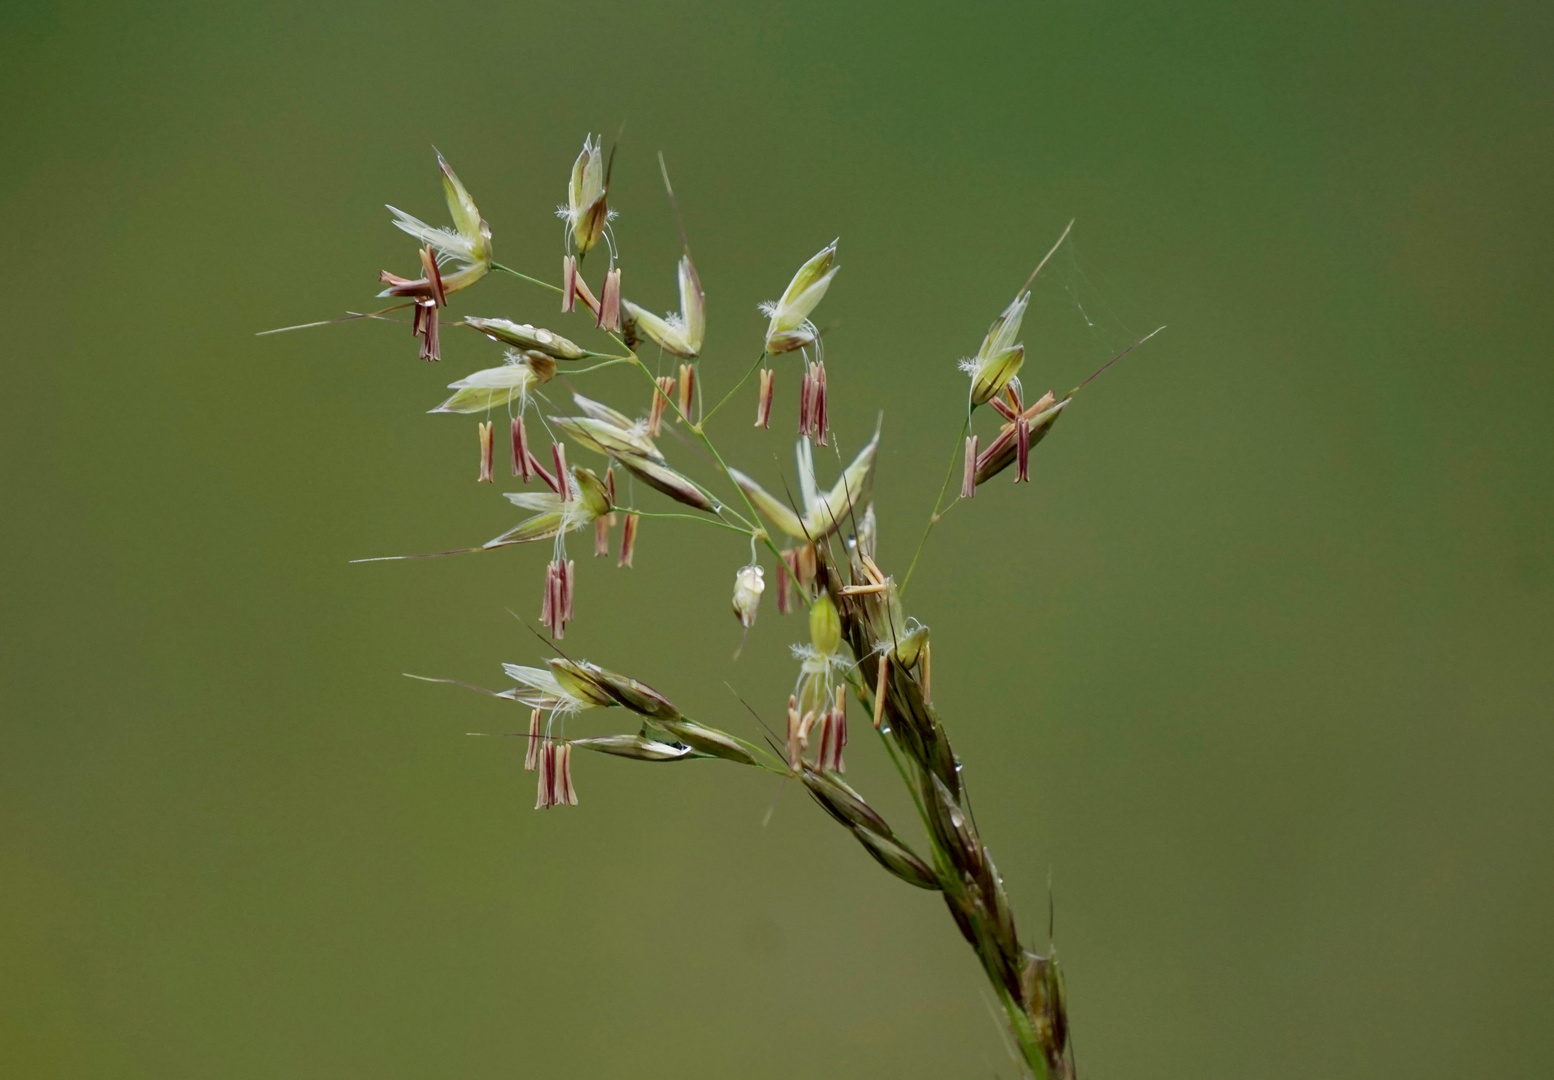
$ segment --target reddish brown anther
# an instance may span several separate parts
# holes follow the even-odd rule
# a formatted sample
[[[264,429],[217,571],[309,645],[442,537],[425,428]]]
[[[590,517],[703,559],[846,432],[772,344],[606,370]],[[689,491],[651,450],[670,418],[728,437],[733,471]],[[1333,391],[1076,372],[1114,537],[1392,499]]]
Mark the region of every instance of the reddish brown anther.
[[[813,722],[818,726],[819,738],[815,759],[817,770],[841,773],[846,771],[843,753],[847,740],[845,701],[845,689],[837,688],[835,703],[828,703],[828,708]]]
[[[965,450],[963,480],[960,497],[966,499],[974,497],[976,488],[975,478],[978,455],[978,438],[975,434],[967,437],[965,444]]]
[[[610,270],[606,276],[603,289],[602,298],[597,315],[597,326],[609,332],[619,333],[621,329],[621,269],[617,267]]]
[[[412,335],[421,339],[420,358],[430,362],[440,361],[440,348],[438,307],[446,304],[446,292],[434,252],[429,248],[421,248],[419,254],[424,273],[424,277],[417,279],[404,278],[385,270],[380,273],[380,281],[389,285],[388,294],[395,296],[403,296],[412,298]]]
[[[818,361],[815,365],[815,371],[817,384],[816,401],[816,435],[815,442],[822,447],[827,445],[829,425],[827,397],[827,385],[826,372],[823,362]]]
[[[776,587],[776,609],[779,614],[789,614],[792,610],[790,559],[791,552],[784,552],[777,566]]]
[[[832,752],[833,758],[831,766],[832,772],[845,773],[846,769],[843,753],[848,741],[848,733],[846,719],[846,687],[837,687],[835,704],[831,714],[832,738]]]
[[[1022,415],[1014,421],[1015,425],[1017,449],[1017,474],[1015,483],[1029,482],[1028,469],[1030,442],[1030,430],[1028,422]]]
[[[695,367],[691,364],[680,364],[679,369],[678,398],[679,411],[688,421],[691,416],[695,390]]]
[[[865,553],[860,556],[865,576],[871,585],[885,585],[889,580],[880,569],[871,555]]]
[[[446,290],[432,248],[421,248],[419,254],[424,273],[423,277],[416,279],[405,278],[385,270],[380,272],[380,281],[388,286],[388,295],[412,298],[414,305],[412,312],[412,334],[422,339],[421,359],[435,362],[440,359],[437,308],[446,304]]]
[[[577,291],[578,270],[575,257],[569,254],[563,257],[562,313],[569,313],[574,310]]]
[[[919,661],[920,679],[923,699],[926,704],[931,704],[931,643],[924,641]]]
[[[594,314],[597,318],[601,310],[601,303],[594,295],[581,274],[580,269],[574,264],[572,283],[572,290],[576,302],[580,302],[589,312]]]
[[[759,391],[757,415],[754,426],[761,428],[769,428],[774,392],[774,370],[767,368],[762,368],[759,375]]]
[[[791,568],[795,580],[801,589],[807,591],[815,580],[818,570],[818,557],[816,547],[810,543],[793,550],[793,562]]]
[[[557,803],[557,765],[555,745],[549,737],[543,740],[539,755],[536,809],[547,809]]]
[[[564,499],[570,498],[571,484],[570,475],[568,470],[564,445],[558,442],[552,444],[552,454],[556,472],[553,490]]]
[[[430,362],[438,362],[440,358],[440,345],[438,309],[435,301],[428,299],[418,299],[413,302],[412,313],[412,333],[421,339],[420,359]]]
[[[882,652],[879,656],[877,682],[876,680],[873,720],[874,730],[880,730],[882,722],[889,668],[889,652]]]
[[[521,477],[524,483],[528,483],[534,475],[522,415],[513,417],[511,427],[512,476]]]
[[[790,695],[787,708],[786,745],[789,767],[795,770],[800,769],[803,746],[801,720],[796,697]]]
[[[541,623],[549,629],[553,637],[559,637],[565,631],[559,625],[559,607],[558,602],[559,578],[556,561],[547,564],[542,601]]]
[[[445,289],[438,265],[435,253],[429,248],[422,248],[419,253],[426,279],[430,287],[431,299],[439,306],[446,306],[447,302]]]
[[[668,375],[655,379],[657,388],[652,397],[646,431],[651,438],[661,435],[662,423],[671,395],[675,390],[676,380]]]
[[[618,563],[618,567],[631,568],[633,559],[635,543],[637,534],[639,515],[635,514],[627,514],[624,521]]]
[[[564,637],[565,624],[572,619],[573,580],[575,568],[574,562],[557,558],[547,565],[541,620],[556,640]]]
[[[804,712],[798,721],[796,740],[799,758],[808,749],[810,733],[818,719],[818,715],[814,709]]]
[[[529,725],[524,767],[526,771],[535,771],[538,765],[540,752],[540,735],[541,713],[540,709],[536,708],[532,710]]]
[[[562,489],[557,478],[547,471],[541,462],[531,451],[528,455],[528,465],[533,474],[538,476],[553,492],[560,494]]]
[[[576,258],[569,255],[564,257],[563,267],[562,312],[572,312],[579,301],[602,324],[602,306],[599,300],[595,298],[580,272]],[[618,292],[619,280],[617,276],[616,282],[618,303]],[[617,314],[617,329],[619,319]]]
[[[617,515],[613,509],[595,520],[595,557],[603,556],[609,554],[609,529],[616,525]],[[615,478],[613,464],[607,468],[605,476],[605,485],[607,497],[612,508],[615,506],[616,499]]]
[[[480,449],[480,462],[477,482],[494,482],[494,442],[493,423],[489,421],[483,421],[478,424],[478,434]]]
[[[1012,421],[1002,426],[998,435],[978,456],[976,468],[977,483],[984,482],[1018,460],[1020,436],[1016,422]],[[1036,402],[1017,413],[1015,418],[1024,420],[1026,425],[1025,451],[1028,458],[1030,443],[1039,440],[1039,434],[1032,425],[1036,418],[1050,410],[1057,403],[1054,394],[1049,391]],[[1016,396],[1015,403],[1023,403]]]
[[[557,767],[556,765],[557,781],[555,792],[555,805],[578,805],[578,799],[572,782],[571,769],[571,745],[563,742],[556,750]]]
[[[563,573],[562,601],[563,605],[563,620],[569,622],[573,620],[573,605],[575,566],[575,562],[567,559]]]
[[[817,445],[826,446],[828,437],[826,374],[823,362],[818,361],[807,365],[801,386],[799,433],[810,438]]]

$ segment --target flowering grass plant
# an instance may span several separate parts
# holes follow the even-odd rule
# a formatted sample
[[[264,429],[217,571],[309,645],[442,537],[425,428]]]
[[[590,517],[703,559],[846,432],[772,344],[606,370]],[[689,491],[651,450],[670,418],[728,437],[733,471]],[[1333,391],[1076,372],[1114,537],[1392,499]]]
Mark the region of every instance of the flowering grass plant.
[[[559,285],[495,262],[492,230],[450,165],[437,156],[452,227],[435,227],[390,206],[394,225],[419,242],[412,277],[380,273],[391,307],[346,319],[386,319],[407,308],[421,360],[440,361],[443,311],[452,297],[498,271],[538,289],[521,314],[531,320],[568,315],[568,334],[602,343],[596,350],[546,327],[505,317],[466,315],[447,324],[473,330],[501,349],[501,362],[452,381],[448,398],[429,411],[477,416],[478,482],[496,482],[499,414],[506,417],[503,457],[523,489],[505,495],[526,517],[482,545],[437,554],[483,551],[520,544],[550,544],[541,592],[540,622],[560,641],[574,613],[576,534],[591,529],[594,551],[630,568],[642,518],[698,520],[737,535],[749,559],[733,573],[731,607],[746,631],[758,619],[771,569],[776,612],[807,611],[807,640],[791,647],[796,670],[784,728],[757,744],[686,716],[663,694],[637,679],[559,653],[538,666],[503,665],[512,687],[492,693],[528,708],[525,767],[538,775],[536,809],[575,805],[574,750],[660,763],[712,759],[793,779],[886,871],[907,885],[941,894],[955,925],[975,954],[1003,1010],[1021,1065],[1035,1078],[1073,1077],[1063,976],[1053,951],[1039,952],[1020,933],[1001,877],[968,807],[960,763],[932,699],[930,629],[905,612],[904,593],[934,526],[951,508],[1012,467],[1016,484],[1028,481],[1031,450],[1050,433],[1079,390],[1028,397],[1019,377],[1026,357],[1020,334],[1033,279],[1069,233],[1067,229],[992,324],[976,353],[959,364],[968,376],[964,422],[942,488],[902,581],[877,562],[872,476],[881,436],[878,426],[828,487],[817,476],[812,447],[831,443],[823,333],[813,318],[841,270],[835,239],[801,266],[776,300],[759,305],[770,320],[755,361],[708,409],[698,369],[707,323],[706,298],[687,244],[674,269],[680,308],[661,316],[625,297],[609,198],[610,165],[597,138],[589,137],[571,171],[563,207],[564,238]],[[795,483],[778,496],[724,460],[708,426],[755,377],[754,424],[771,429],[779,366],[794,353],[800,368]],[[871,734],[900,775],[919,817],[920,838],[905,837],[844,779],[850,726]],[[630,366],[642,375],[642,396],[612,405],[574,393],[564,402],[550,384],[614,366]],[[669,423],[703,447],[719,474],[708,483],[690,477],[657,443]],[[595,709],[615,709],[625,720],[613,734],[568,735],[567,720]],[[626,475],[681,509],[646,509],[621,495]],[[677,359],[677,374],[657,376],[638,352],[646,344]],[[962,485],[949,491],[958,461]]]

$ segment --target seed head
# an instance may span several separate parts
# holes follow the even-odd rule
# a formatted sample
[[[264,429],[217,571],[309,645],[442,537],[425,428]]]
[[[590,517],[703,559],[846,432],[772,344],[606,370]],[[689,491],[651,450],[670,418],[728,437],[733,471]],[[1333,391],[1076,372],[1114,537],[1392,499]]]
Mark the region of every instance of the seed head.
[[[760,600],[765,588],[763,569],[758,565],[753,564],[742,567],[737,573],[732,598],[732,607],[735,615],[746,629],[750,628],[756,620]]]
[[[574,400],[589,415],[585,417],[550,417],[551,421],[586,448],[611,457],[651,486],[677,500],[701,510],[712,510],[712,500],[698,485],[665,464],[663,456],[651,439],[652,416],[646,424],[632,421],[616,411],[575,393]],[[667,389],[673,389],[673,380],[667,380]],[[655,404],[662,398],[655,394]]]
[[[1066,1057],[1068,1045],[1068,1024],[1065,983],[1055,955],[1044,956],[1027,952],[1018,977],[1027,1014],[1030,1016],[1051,1075],[1060,1080],[1072,1080],[1071,1059]]]
[[[586,449],[612,457],[637,457],[662,463],[663,456],[647,433],[646,425],[627,421],[625,425],[593,416],[581,417],[550,416],[549,421]]]
[[[812,449],[809,440],[801,439],[795,444],[803,514],[801,518],[786,501],[778,499],[738,469],[730,469],[730,475],[760,512],[777,528],[798,540],[817,542],[839,529],[848,519],[852,505],[865,498],[879,440],[877,429],[870,442],[865,445],[828,492],[821,494],[815,479]]]
[[[824,295],[839,267],[834,265],[837,244],[835,240],[801,267],[777,302],[761,305],[762,312],[771,318],[765,340],[765,350],[768,355],[776,355],[800,349],[816,341],[818,332],[809,317]]]
[[[557,360],[578,360],[589,356],[588,352],[568,339],[547,329],[536,327],[530,324],[519,324],[506,319],[466,316],[463,322],[493,340],[521,350],[538,352]]]
[[[615,457],[626,469],[651,486],[679,502],[703,511],[711,511],[715,505],[703,489],[683,475],[667,466],[646,458],[620,454]]]
[[[885,868],[902,880],[917,887],[936,891],[941,888],[934,871],[920,858],[892,837],[884,836],[862,826],[854,827],[853,832],[869,853]]]
[[[811,644],[815,651],[824,656],[835,655],[840,643],[840,622],[837,610],[828,593],[822,592],[810,608],[809,623]]]
[[[551,380],[557,371],[556,360],[542,352],[509,350],[504,365],[479,371],[448,385],[455,393],[430,412],[467,414],[487,412],[504,407],[516,399],[521,414],[535,388]]]
[[[575,749],[583,749],[636,760],[658,762],[684,760],[698,754],[689,747],[657,741],[642,734],[618,734],[570,740],[568,745]]]
[[[587,702],[593,707],[609,707],[617,704],[616,697],[607,688],[601,677],[603,671],[595,665],[576,662],[563,657],[553,657],[546,661],[560,687],[570,696]]]
[[[670,354],[683,359],[694,359],[701,351],[705,329],[705,296],[689,254],[680,259],[677,270],[680,304],[680,312],[661,317],[628,300],[622,301],[626,321]]]
[[[517,701],[553,716],[565,717],[600,706],[594,696],[580,696],[561,684],[551,668],[536,668],[504,663],[503,668],[507,675],[519,685],[496,696]]]
[[[823,768],[839,768],[841,747],[845,742],[845,708],[839,717],[836,711],[845,704],[844,688],[837,677],[850,666],[840,652],[841,638],[840,616],[828,593],[822,589],[810,607],[810,645],[793,647],[794,657],[802,661],[791,704],[799,716],[796,741],[801,750],[808,747],[812,729],[820,735],[821,743],[817,760]],[[796,739],[790,733],[790,743]]]
[[[906,625],[912,628],[900,634],[895,640],[893,652],[899,662],[905,667],[910,668],[922,661],[921,669],[926,698],[932,696],[928,691],[927,659],[929,644],[929,628],[911,618]]]
[[[863,798],[860,794],[838,776],[805,765],[800,770],[800,778],[824,809],[838,821],[849,827],[861,827],[886,837],[894,836],[891,827]]]
[[[468,192],[439,153],[438,158],[446,201],[455,228],[435,228],[414,217],[389,205],[395,226],[420,241],[428,254],[423,260],[423,276],[418,279],[408,279],[383,271],[379,278],[390,287],[380,295],[406,296],[430,300],[434,304],[445,303],[446,294],[465,289],[490,272],[493,257],[490,227],[483,219]],[[457,266],[453,273],[442,272],[449,261]]]
[[[658,722],[671,721],[681,719],[681,713],[663,694],[642,682],[604,669],[594,664],[582,662],[581,666],[591,674],[605,692],[611,695],[615,703],[629,710]]]
[[[1024,347],[1016,342],[1025,310],[1031,295],[1026,292],[1016,298],[992,324],[976,356],[961,363],[961,367],[972,377],[971,400],[974,405],[984,404],[995,396],[1018,372],[1024,360]]]
[[[1019,343],[978,363],[972,374],[971,402],[978,405],[986,403],[1019,371],[1024,359],[1024,347]]]
[[[697,751],[708,755],[749,765],[757,763],[754,756],[741,742],[722,731],[681,718],[673,720],[659,720],[660,726]]]
[[[565,207],[558,209],[558,215],[568,222],[571,238],[579,256],[584,255],[595,246],[604,233],[605,227],[611,215],[608,209],[604,162],[599,139],[588,136],[574,164],[568,188],[568,200]]]

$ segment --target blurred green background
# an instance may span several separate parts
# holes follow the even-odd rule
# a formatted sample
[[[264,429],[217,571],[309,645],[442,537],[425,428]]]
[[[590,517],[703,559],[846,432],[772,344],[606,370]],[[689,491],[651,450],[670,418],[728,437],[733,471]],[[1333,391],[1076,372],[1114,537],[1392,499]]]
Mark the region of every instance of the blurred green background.
[[[1027,388],[1064,390],[1141,332],[1170,328],[1092,386],[1035,454],[1029,488],[997,481],[936,532],[909,605],[935,632],[935,691],[1028,937],[1043,940],[1050,875],[1081,1071],[1086,1077],[1544,1076],[1554,1064],[1551,647],[1551,10],[1547,5],[1275,4],[10,4],[0,34],[0,212],[6,225],[0,713],[0,1074],[18,1077],[1013,1076],[975,964],[936,898],[896,884],[793,789],[731,767],[578,760],[580,808],[537,815],[519,744],[464,736],[522,727],[522,710],[400,672],[502,684],[500,661],[537,662],[543,648],[511,615],[537,616],[544,551],[353,567],[348,559],[483,542],[517,520],[495,487],[476,487],[473,419],[425,416],[448,382],[498,357],[478,336],[448,332],[441,366],[420,364],[405,327],[362,323],[265,338],[253,332],[372,305],[378,269],[415,266],[383,203],[444,222],[431,145],[444,150],[493,226],[498,259],[555,278],[566,173],[586,131],[624,132],[614,177],[628,296],[667,309],[678,245],[652,155],[666,153],[710,304],[704,383],[725,389],[759,346],[760,315],[801,261],[838,234],[843,270],[825,303],[833,421],[849,453],[885,410],[878,484],[883,562],[901,573],[943,473],[966,384],[955,368],[1070,216],[1074,240],[1043,275],[1025,325]],[[741,660],[727,594],[746,553],[736,537],[684,523],[645,522],[633,572],[580,558],[578,614],[567,649],[658,685],[692,715],[753,735],[725,680],[774,722],[794,673],[785,649],[804,629],[766,607]],[[730,454],[773,485],[790,461],[797,367],[781,373],[774,433],[750,430],[751,389],[712,428]],[[530,285],[493,274],[451,309],[575,327]],[[909,809],[856,714],[850,776],[910,833]],[[636,410],[646,396],[612,371],[589,390]],[[595,712],[573,730],[611,730],[622,718]]]

